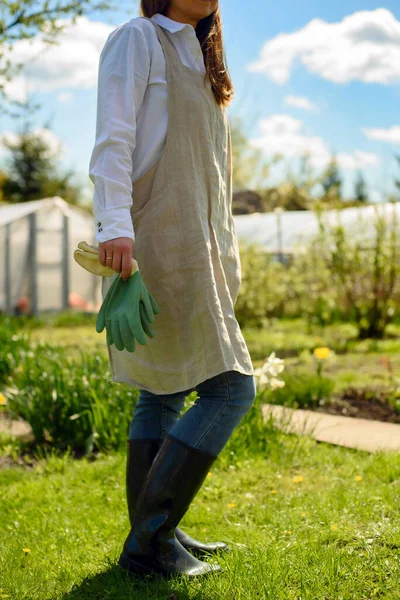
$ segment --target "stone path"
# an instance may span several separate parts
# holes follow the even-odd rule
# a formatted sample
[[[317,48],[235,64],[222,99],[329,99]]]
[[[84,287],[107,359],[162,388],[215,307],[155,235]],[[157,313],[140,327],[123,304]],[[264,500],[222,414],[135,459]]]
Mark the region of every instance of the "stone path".
[[[378,421],[339,416],[304,410],[295,410],[280,406],[272,405],[264,405],[263,412],[266,420],[271,415],[279,428],[287,433],[295,433],[301,435],[309,435],[317,440],[341,446],[374,452],[382,450],[400,451],[400,425]]]
[[[32,430],[30,426],[27,422],[23,421],[15,420],[11,420],[7,418],[3,415],[1,415],[0,422],[0,433],[6,433],[10,435],[13,435],[27,441],[33,439]]]

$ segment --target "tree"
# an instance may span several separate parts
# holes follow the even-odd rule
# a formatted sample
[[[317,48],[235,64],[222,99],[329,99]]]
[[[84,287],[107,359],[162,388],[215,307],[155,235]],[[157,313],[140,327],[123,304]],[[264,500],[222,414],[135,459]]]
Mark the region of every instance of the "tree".
[[[269,176],[271,166],[281,158],[277,155],[269,162],[264,159],[261,150],[251,146],[244,132],[244,127],[240,118],[236,117],[230,122],[231,131],[233,171],[232,175],[233,191],[241,191],[251,189],[257,191],[264,185],[266,180]]]
[[[400,180],[398,179],[396,179],[394,183],[395,183],[396,188],[399,193],[400,193]],[[395,155],[395,159],[396,159],[400,167],[400,155]]]
[[[97,3],[93,0],[37,0],[1,0],[0,19],[0,114],[9,112],[5,109],[5,101],[14,104],[8,97],[5,91],[6,83],[12,80],[23,68],[24,64],[12,64],[11,55],[14,43],[19,40],[33,38],[39,33],[43,34],[43,42],[55,45],[57,37],[67,24],[64,19],[71,16],[71,21],[74,25],[77,18],[94,10],[103,11],[113,9],[112,3],[105,1],[101,1]]]
[[[319,181],[318,177],[314,174],[310,159],[310,154],[307,153],[300,157],[298,173],[293,170],[291,166],[287,166],[285,180],[275,186],[265,189],[262,193],[265,210],[272,212],[277,206],[289,211],[298,210],[311,210],[314,206],[314,200],[312,194],[313,190]]]
[[[329,204],[342,199],[342,181],[336,157],[333,155],[329,163],[324,171],[320,182],[323,188],[323,192],[322,201]]]
[[[355,184],[355,199],[360,203],[368,203],[368,194],[366,182],[364,177],[362,171],[358,171],[357,178]]]
[[[21,132],[17,134],[15,140],[3,139],[3,144],[10,152],[10,158],[6,159],[6,171],[1,180],[1,189],[0,196],[3,200],[11,203],[24,202],[60,195],[64,200],[73,204],[79,204],[79,189],[70,184],[70,178],[74,175],[72,171],[61,175],[57,174],[57,152],[55,153],[41,136],[33,132],[28,121],[26,121]],[[47,125],[43,127],[46,131]]]

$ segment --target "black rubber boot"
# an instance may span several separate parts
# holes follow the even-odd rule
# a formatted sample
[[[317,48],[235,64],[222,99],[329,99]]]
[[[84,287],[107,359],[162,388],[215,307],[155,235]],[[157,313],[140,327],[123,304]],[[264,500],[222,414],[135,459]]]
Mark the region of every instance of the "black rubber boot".
[[[134,440],[128,440],[126,473],[126,484],[128,511],[131,525],[132,525],[138,498],[151,466],[163,440],[144,440],[136,439]],[[227,550],[227,546],[224,542],[203,543],[189,536],[177,527],[175,530],[175,535],[182,545],[194,555],[200,557],[208,554]]]
[[[185,549],[175,536],[175,528],[184,515],[203,482],[216,457],[189,447],[168,435],[162,444],[153,462],[147,478],[143,486],[138,499],[132,526],[124,545],[119,561],[121,567],[139,575],[150,574],[159,574],[165,577],[170,575],[183,574],[194,577],[206,575],[213,571],[221,570],[220,566],[202,562]]]

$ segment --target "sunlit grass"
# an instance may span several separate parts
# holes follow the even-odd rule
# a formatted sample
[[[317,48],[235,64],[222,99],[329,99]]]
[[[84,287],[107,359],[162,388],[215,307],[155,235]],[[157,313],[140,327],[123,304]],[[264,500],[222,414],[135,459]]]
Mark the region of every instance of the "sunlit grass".
[[[267,457],[244,459],[233,465],[223,455],[212,470],[181,524],[186,531],[204,540],[224,539],[233,551],[216,559],[224,568],[224,572],[208,580],[190,582],[184,578],[161,581],[139,582],[128,578],[116,564],[128,527],[124,483],[125,456],[121,454],[103,456],[94,462],[85,460],[73,461],[68,457],[43,459],[33,471],[14,468],[0,471],[2,498],[0,513],[0,597],[22,600],[163,599],[251,599],[255,598],[324,600],[385,598],[397,600],[400,581],[400,507],[398,501],[400,485],[400,455],[371,455],[319,444],[306,438],[280,435],[274,438]]]

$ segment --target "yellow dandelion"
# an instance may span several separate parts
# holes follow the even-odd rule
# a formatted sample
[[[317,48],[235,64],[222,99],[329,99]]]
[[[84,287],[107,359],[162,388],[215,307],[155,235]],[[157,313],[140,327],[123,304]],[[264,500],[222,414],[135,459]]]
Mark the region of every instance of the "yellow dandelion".
[[[23,551],[25,554],[29,553],[32,551],[28,548],[24,548]]]
[[[301,483],[304,479],[304,477],[299,475],[300,476],[297,476],[293,478],[293,482],[297,483]]]
[[[292,533],[292,531],[290,530],[285,530],[283,533],[287,535],[293,534]]]
[[[207,475],[207,479],[208,478],[212,476],[212,474],[210,471]]]
[[[0,393],[0,405],[4,405],[8,403],[7,402],[6,398],[4,394]]]
[[[363,477],[360,475],[359,475],[354,478],[356,482],[359,482],[363,480]]]
[[[338,525],[336,524],[332,524],[331,526],[331,530],[334,531],[336,531],[338,529]]]
[[[229,503],[228,505],[228,509],[229,507],[230,509],[236,507],[236,503]]]
[[[277,494],[277,490],[273,489],[272,491],[271,489],[271,494]]]
[[[301,517],[304,518],[308,515],[304,512],[302,514],[301,512]]]
[[[314,354],[316,358],[320,360],[324,360],[328,358],[331,352],[329,348],[327,347],[318,347],[314,349]]]

